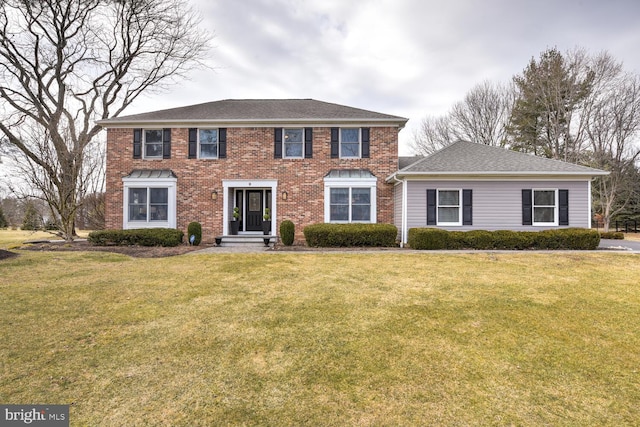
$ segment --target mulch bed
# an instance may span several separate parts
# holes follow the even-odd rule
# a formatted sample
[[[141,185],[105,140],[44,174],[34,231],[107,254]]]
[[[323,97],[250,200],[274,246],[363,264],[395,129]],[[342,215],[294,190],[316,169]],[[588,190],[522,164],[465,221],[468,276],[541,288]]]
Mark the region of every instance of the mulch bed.
[[[18,254],[8,251],[0,249],[0,260],[11,258],[17,256]]]
[[[179,255],[204,248],[205,246],[180,245],[175,247],[155,247],[133,246],[95,246],[86,241],[75,241],[71,242],[43,242],[23,245],[20,249],[24,250],[39,251],[94,251],[118,253],[140,258],[152,258],[165,257]]]

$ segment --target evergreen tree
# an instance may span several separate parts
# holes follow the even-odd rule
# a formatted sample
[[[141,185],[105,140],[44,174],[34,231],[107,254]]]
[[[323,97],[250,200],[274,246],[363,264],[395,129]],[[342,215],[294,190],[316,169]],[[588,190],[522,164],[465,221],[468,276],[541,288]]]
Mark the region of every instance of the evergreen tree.
[[[8,222],[5,216],[1,205],[0,207],[0,228],[7,228],[8,226]]]
[[[41,229],[42,225],[42,221],[38,212],[33,203],[30,202],[26,204],[25,213],[23,220],[23,223],[21,229],[24,230],[37,230]]]
[[[515,76],[513,80],[517,90],[516,102],[512,111],[508,133],[511,138],[511,149],[531,153],[540,156],[574,162],[579,159],[584,137],[572,127],[572,120],[576,119],[583,102],[591,92],[595,75],[587,65],[587,58],[581,50],[565,56],[556,49],[549,49],[542,53],[538,61],[532,59],[521,75]]]

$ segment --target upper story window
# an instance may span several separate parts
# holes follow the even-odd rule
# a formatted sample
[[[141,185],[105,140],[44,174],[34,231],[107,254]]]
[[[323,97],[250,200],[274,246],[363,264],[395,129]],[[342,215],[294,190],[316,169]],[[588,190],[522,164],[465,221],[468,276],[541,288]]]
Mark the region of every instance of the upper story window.
[[[143,135],[144,157],[147,158],[163,158],[163,141],[162,139],[163,133],[162,129],[143,129]]]
[[[331,158],[340,158],[349,159],[366,158],[370,158],[370,142],[369,138],[370,132],[370,128],[352,128],[347,127],[343,128],[331,128]]]
[[[360,128],[340,128],[340,157],[345,158],[360,158]]]
[[[171,155],[171,128],[159,129],[147,129],[135,128],[133,131],[133,159],[169,159]]]
[[[274,158],[278,159],[282,158],[297,159],[303,158],[308,159],[313,157],[313,128],[308,127],[306,128],[274,128]]]
[[[198,154],[199,158],[211,158],[213,159],[218,158],[218,129],[198,129],[198,141],[199,147]]]
[[[283,129],[284,158],[304,158],[304,129],[300,128],[293,129]]]
[[[226,158],[227,138],[227,128],[190,128],[188,131],[188,159],[222,159]]]

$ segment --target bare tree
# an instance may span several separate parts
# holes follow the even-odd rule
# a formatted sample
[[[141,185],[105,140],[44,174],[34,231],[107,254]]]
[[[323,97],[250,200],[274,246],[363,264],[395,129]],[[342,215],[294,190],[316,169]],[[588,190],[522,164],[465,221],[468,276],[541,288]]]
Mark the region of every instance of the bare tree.
[[[597,89],[589,100],[585,127],[589,140],[593,166],[609,171],[609,175],[597,179],[594,185],[594,207],[602,215],[605,231],[608,231],[612,219],[626,208],[630,201],[637,197],[637,162],[640,158],[640,147],[638,143],[640,138],[640,77],[623,72],[621,65],[605,54],[598,59],[601,68],[606,71],[607,78],[600,79]]]
[[[203,60],[210,39],[209,35],[199,30],[197,15],[181,0],[4,0],[0,4],[0,129],[5,138],[5,145],[21,152],[23,171],[31,171],[39,191],[55,195],[56,201],[51,204],[62,236],[69,241],[75,235],[74,220],[83,191],[81,185],[86,176],[85,169],[86,154],[100,130],[94,121],[118,115],[143,92],[164,88]]]
[[[411,147],[415,153],[425,155],[430,154],[458,140],[464,140],[494,146],[504,146],[506,130],[513,106],[514,98],[514,91],[513,86],[496,84],[486,81],[475,86],[468,92],[463,100],[456,103],[446,115],[439,117],[428,116],[422,120],[419,129],[414,133]]]

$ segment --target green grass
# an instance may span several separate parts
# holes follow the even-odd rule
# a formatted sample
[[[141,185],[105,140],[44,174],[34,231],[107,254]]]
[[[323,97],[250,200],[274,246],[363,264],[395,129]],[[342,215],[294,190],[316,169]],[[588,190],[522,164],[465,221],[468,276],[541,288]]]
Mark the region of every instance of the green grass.
[[[0,292],[3,313],[0,317],[0,402],[71,404],[71,425],[522,425],[635,425],[640,417],[640,324],[639,259],[636,255],[603,253],[425,254],[404,253],[328,254],[279,253],[190,255],[158,259],[135,259],[111,253],[45,253],[24,251],[16,258],[0,261]]]

